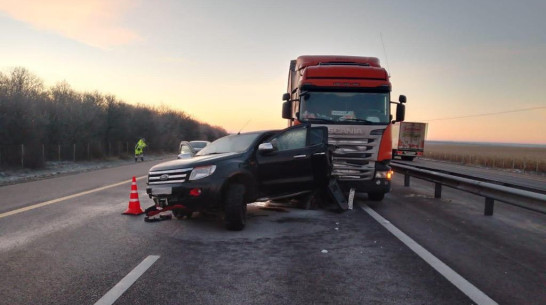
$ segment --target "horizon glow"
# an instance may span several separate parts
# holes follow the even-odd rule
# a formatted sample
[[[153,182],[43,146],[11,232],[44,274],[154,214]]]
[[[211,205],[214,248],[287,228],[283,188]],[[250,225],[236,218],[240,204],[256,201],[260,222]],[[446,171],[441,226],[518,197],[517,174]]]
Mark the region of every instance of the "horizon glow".
[[[24,67],[44,81],[47,87],[65,81],[77,92],[97,91],[103,94],[111,94],[129,104],[163,105],[186,113],[199,121],[224,128],[229,132],[238,132],[248,120],[245,131],[283,128],[288,125],[281,117],[281,96],[286,90],[289,61],[303,54],[334,54],[378,57],[391,76],[393,101],[402,93],[408,97],[406,121],[429,121],[427,140],[545,144],[546,110],[546,102],[542,91],[546,78],[546,21],[541,15],[546,9],[546,2],[530,1],[523,5],[506,1],[485,1],[473,3],[415,1],[410,3],[381,3],[368,1],[314,2],[306,0],[295,3],[283,0],[275,2],[231,1],[227,3],[209,0],[199,2],[167,0],[162,2],[89,0],[76,1],[54,0],[45,2],[36,0],[9,1],[0,0],[0,34],[5,45],[0,51],[0,72],[5,73],[14,67]],[[534,110],[509,112],[530,107]],[[278,20],[292,20],[288,24]]]

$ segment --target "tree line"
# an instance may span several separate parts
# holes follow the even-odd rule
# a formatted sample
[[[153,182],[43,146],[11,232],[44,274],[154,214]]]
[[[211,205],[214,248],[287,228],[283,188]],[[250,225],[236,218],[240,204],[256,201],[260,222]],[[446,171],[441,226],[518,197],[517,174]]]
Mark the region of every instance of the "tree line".
[[[29,160],[26,164],[30,167],[42,167],[44,162],[44,145],[84,145],[91,146],[93,158],[102,158],[107,154],[106,150],[97,148],[110,146],[115,143],[135,143],[141,137],[145,138],[148,145],[147,150],[154,152],[174,152],[181,140],[206,140],[211,141],[228,134],[225,129],[197,121],[184,112],[171,109],[165,106],[153,107],[139,104],[135,105],[128,104],[111,95],[107,95],[96,92],[78,92],[72,89],[68,83],[62,81],[47,89],[42,80],[24,68],[18,66],[7,73],[0,73],[0,146],[5,147],[20,145],[27,147],[26,153]],[[19,162],[9,157],[9,151],[0,151],[0,165],[8,165]]]

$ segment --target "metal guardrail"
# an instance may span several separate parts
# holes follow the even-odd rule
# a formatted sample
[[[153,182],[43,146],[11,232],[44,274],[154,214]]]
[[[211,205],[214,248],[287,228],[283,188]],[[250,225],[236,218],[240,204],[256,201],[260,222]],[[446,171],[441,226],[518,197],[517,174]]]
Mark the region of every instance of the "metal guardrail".
[[[416,178],[429,181],[435,183],[435,198],[441,198],[441,193],[443,185],[485,197],[485,202],[484,215],[489,216],[493,215],[494,205],[494,201],[498,201],[515,206],[544,214],[546,214],[546,195],[536,192],[500,185],[485,181],[481,178],[478,180],[437,172],[430,170],[418,168],[393,162],[391,166],[393,170],[404,175],[404,184],[407,188],[410,184],[410,177],[412,176]]]

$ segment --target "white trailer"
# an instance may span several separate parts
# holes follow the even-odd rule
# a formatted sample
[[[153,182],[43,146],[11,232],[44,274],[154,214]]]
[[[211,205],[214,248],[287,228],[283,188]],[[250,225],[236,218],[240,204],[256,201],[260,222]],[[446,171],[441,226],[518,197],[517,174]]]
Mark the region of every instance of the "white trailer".
[[[403,160],[412,161],[415,157],[424,155],[424,146],[427,129],[427,124],[418,122],[400,122],[393,125],[392,132],[393,139],[392,144],[393,149],[392,154],[393,159],[398,156]]]

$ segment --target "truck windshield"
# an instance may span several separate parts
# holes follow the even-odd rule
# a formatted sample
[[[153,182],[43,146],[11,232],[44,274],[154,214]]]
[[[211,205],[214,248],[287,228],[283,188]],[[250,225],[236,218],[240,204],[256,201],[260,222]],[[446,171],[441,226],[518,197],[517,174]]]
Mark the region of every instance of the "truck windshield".
[[[302,94],[299,115],[300,121],[340,124],[360,124],[383,125],[389,123],[389,113],[390,99],[388,93],[350,92],[318,92],[313,91]]]
[[[244,134],[230,135],[221,138],[215,141],[208,145],[197,153],[198,156],[213,154],[219,154],[223,153],[236,152],[238,153],[246,151],[250,146],[257,138],[262,133],[248,133]]]

